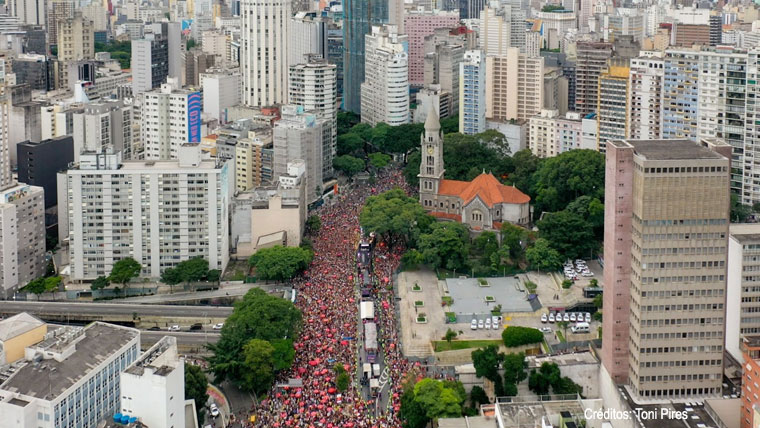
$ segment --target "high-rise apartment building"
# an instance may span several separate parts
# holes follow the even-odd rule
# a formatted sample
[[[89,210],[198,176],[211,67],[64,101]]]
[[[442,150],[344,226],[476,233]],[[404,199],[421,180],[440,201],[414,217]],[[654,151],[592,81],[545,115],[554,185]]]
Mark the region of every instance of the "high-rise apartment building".
[[[267,128],[248,131],[248,137],[238,140],[234,148],[235,152],[234,162],[235,166],[235,180],[236,190],[240,192],[246,191],[273,181],[273,139],[272,130]]]
[[[630,95],[629,86],[630,70],[628,60],[623,58],[612,58],[606,70],[600,74],[596,115],[598,125],[597,134],[597,150],[604,153],[606,149],[606,145],[609,141],[627,138],[629,133],[629,117],[628,108]]]
[[[484,8],[487,4],[486,0],[459,0],[459,15],[461,20],[479,19]]]
[[[593,42],[577,42],[576,76],[575,83],[575,111],[585,115],[596,111],[598,94],[598,80],[602,70],[606,68],[608,59],[612,57],[613,47],[611,43]]]
[[[538,114],[543,105],[544,60],[540,57],[530,57],[520,52],[519,48],[511,47],[502,56],[486,56],[486,63],[486,118],[492,120],[499,120],[506,121],[514,119],[527,119]]]
[[[105,100],[97,103],[87,104],[82,111],[73,114],[74,157],[74,161],[78,162],[81,153],[87,151],[100,151],[105,148],[109,147],[116,151],[123,152],[124,157],[129,159],[131,155],[132,143],[132,105],[126,105],[120,100]]]
[[[465,49],[464,42],[452,41],[442,41],[438,43],[434,43],[430,35],[426,40],[423,81],[425,86],[436,85],[440,85],[440,90],[444,93],[449,93],[451,102],[447,109],[450,115],[456,115],[459,110],[459,105],[460,65],[463,61]]]
[[[333,177],[333,160],[337,152],[337,79],[336,66],[316,55],[306,57],[304,62],[290,67],[289,80],[289,96],[290,104],[302,106],[306,111],[315,112],[322,118],[326,120],[324,126],[329,128],[329,138],[324,138],[322,151],[323,157],[323,178]]]
[[[544,158],[547,157],[553,157],[570,150],[576,149],[587,148],[582,146],[582,121],[580,115],[575,112],[568,112],[562,117],[557,110],[541,110],[540,114],[529,119],[528,142],[528,147],[534,155]]]
[[[42,187],[15,183],[0,190],[0,295],[4,298],[9,298],[14,292],[23,287],[30,281],[42,276],[45,272],[45,217],[44,192]]]
[[[604,306],[602,360],[605,369],[616,383],[626,383],[632,396],[648,400],[719,396],[722,389],[725,317],[727,240],[730,204],[729,178],[731,147],[723,141],[704,139],[697,143],[687,140],[617,140],[608,142],[606,156],[604,266]]]
[[[184,46],[181,40],[181,28],[179,23],[169,22],[155,23],[148,27],[150,31],[145,34],[143,39],[131,41],[132,54],[131,59],[133,93],[138,94],[160,87],[170,77],[177,79],[180,83],[184,72],[182,60]]]
[[[288,57],[287,43],[291,16],[291,0],[281,0],[267,1],[261,0],[242,0],[241,5],[241,35],[240,64],[243,86],[243,102],[247,105],[257,107],[270,106],[276,104],[282,104],[287,101]]]
[[[503,9],[485,6],[480,14],[479,27],[479,48],[483,51],[486,56],[499,55],[505,55],[511,46],[511,28],[510,15]]]
[[[661,118],[664,71],[664,60],[660,57],[641,57],[630,59],[630,79],[629,86],[631,100],[629,104],[630,132],[630,139],[659,139],[662,135]]]
[[[115,262],[131,256],[142,265],[141,277],[158,278],[164,270],[190,258],[201,257],[209,261],[210,269],[224,270],[229,259],[227,207],[234,190],[233,174],[228,165],[214,159],[202,160],[199,144],[186,144],[179,148],[177,160],[153,161],[122,161],[119,153],[100,152],[81,155],[79,166],[58,174],[59,210],[59,237],[68,244],[72,281],[85,281],[109,274]],[[100,198],[90,198],[92,194],[104,195]]]
[[[59,67],[59,87],[67,87],[69,80],[69,71],[68,62],[86,59],[90,59],[94,57],[94,38],[93,25],[91,21],[83,17],[80,13],[76,13],[72,19],[62,19],[57,22],[57,33],[58,31],[57,43]]]
[[[373,26],[387,23],[389,18],[389,0],[374,1],[364,0],[345,0],[343,4],[343,45],[344,55],[343,78],[343,109],[360,115],[362,106],[361,99],[361,86],[365,79],[365,36],[370,33]]]
[[[365,36],[365,69],[373,71],[365,75],[365,80],[361,86],[361,121],[373,126],[381,122],[394,126],[409,123],[410,119],[409,99],[408,56],[405,47],[407,40],[407,36],[397,34],[395,26],[372,26],[372,33]]]
[[[201,125],[202,93],[195,91],[178,89],[175,81],[169,78],[169,83],[163,84],[160,89],[144,93],[141,114],[141,129],[144,152],[144,159],[152,160],[167,159],[176,159],[179,148],[186,143],[199,143],[201,138]]]
[[[203,113],[218,120],[223,123],[227,122],[227,108],[240,104],[241,100],[241,76],[237,70],[231,70],[215,69],[200,75],[200,79],[203,90]]]
[[[667,50],[664,60],[664,72],[662,106],[662,138],[667,139],[680,138],[697,139],[698,103],[699,51],[684,51]]]
[[[329,136],[329,130],[325,125],[326,120],[319,118],[316,114],[304,111],[303,106],[287,105],[281,109],[282,116],[280,120],[275,123],[273,134],[274,140],[274,177],[287,176],[287,163],[299,160],[306,161],[306,196],[307,202],[311,202],[322,196],[320,190],[323,183],[323,142],[326,130]]]
[[[289,67],[294,65],[303,63],[306,59],[306,55],[317,55],[323,58],[327,59],[328,55],[328,22],[315,12],[298,12],[290,19],[287,51]]]
[[[215,56],[207,53],[198,48],[194,48],[185,52],[184,68],[183,77],[184,86],[200,89],[201,85],[200,78],[200,74],[204,73],[215,66]]]
[[[739,362],[743,361],[741,345],[743,335],[757,337],[760,333],[760,290],[757,285],[759,279],[756,274],[760,269],[760,224],[754,223],[745,224],[731,224],[729,228],[727,272],[726,327],[725,342],[726,350]]]
[[[60,428],[64,427],[95,428],[104,420],[113,418],[121,409],[120,373],[137,359],[140,352],[140,331],[133,328],[99,322],[95,322],[84,327],[61,326],[36,339],[30,340],[20,335],[13,338],[23,346],[23,342],[32,341],[23,350],[29,358],[16,361],[17,367],[12,371],[4,371],[0,377],[0,410],[3,426],[20,427]],[[20,328],[11,326],[2,326],[13,336]],[[30,331],[32,338],[37,336],[36,331]],[[32,359],[44,355],[42,359]],[[41,328],[47,331],[45,324]]]
[[[45,26],[46,22],[46,0],[11,0],[7,3],[10,15],[18,18],[21,23],[26,24],[40,26]],[[41,54],[45,52],[35,52]]]
[[[482,51],[477,50],[465,51],[463,61],[460,65],[459,112],[459,132],[469,135],[485,132],[486,128],[486,58]]]
[[[404,17],[405,27],[405,33],[408,37],[409,73],[409,81],[410,85],[421,86],[425,83],[425,55],[428,51],[425,50],[425,38],[434,34],[435,29],[440,28],[448,28],[456,26],[459,22],[459,16],[457,12],[431,11],[420,10],[408,14]]]
[[[57,46],[58,42],[57,39],[59,34],[58,29],[59,22],[64,23],[74,17],[74,13],[76,9],[76,3],[71,0],[49,0],[47,4],[46,9],[47,21],[46,29],[48,41],[48,46]]]

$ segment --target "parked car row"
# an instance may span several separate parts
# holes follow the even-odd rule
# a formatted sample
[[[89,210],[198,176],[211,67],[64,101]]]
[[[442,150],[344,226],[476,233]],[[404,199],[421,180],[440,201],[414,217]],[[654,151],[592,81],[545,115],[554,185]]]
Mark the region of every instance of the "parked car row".
[[[587,312],[586,313],[564,312],[551,312],[548,314],[542,314],[541,318],[541,322],[543,323],[566,322],[585,322],[587,323],[591,321],[591,314]]]
[[[203,330],[203,323],[196,323],[191,325],[188,329],[190,331],[196,331]],[[179,325],[172,325],[167,327],[167,330],[170,331],[177,332],[182,331],[182,327]],[[212,330],[221,330],[225,323],[219,323],[212,326]],[[158,326],[154,326],[147,329],[149,331],[159,331],[162,329]]]
[[[485,329],[486,330],[493,329],[495,330],[500,328],[501,322],[501,316],[493,316],[485,319],[473,319],[471,322],[471,330]]]
[[[578,276],[587,277],[593,277],[594,275],[590,270],[584,260],[578,259],[573,263],[570,259],[564,265],[564,274],[567,279],[576,280],[578,279]]]

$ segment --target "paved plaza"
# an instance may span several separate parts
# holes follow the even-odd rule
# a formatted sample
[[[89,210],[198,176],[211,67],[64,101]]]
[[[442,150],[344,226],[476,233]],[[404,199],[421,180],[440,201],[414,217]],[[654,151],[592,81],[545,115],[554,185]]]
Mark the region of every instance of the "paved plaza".
[[[488,286],[481,286],[477,278],[464,278],[446,279],[445,286],[453,300],[450,311],[456,314],[460,320],[474,314],[478,316],[487,316],[495,306],[501,305],[501,313],[534,312],[541,305],[537,302],[532,304],[528,299],[528,292],[523,286],[521,281],[515,277],[499,277],[497,278],[487,278]],[[486,296],[491,296],[496,300],[492,303],[486,303]]]

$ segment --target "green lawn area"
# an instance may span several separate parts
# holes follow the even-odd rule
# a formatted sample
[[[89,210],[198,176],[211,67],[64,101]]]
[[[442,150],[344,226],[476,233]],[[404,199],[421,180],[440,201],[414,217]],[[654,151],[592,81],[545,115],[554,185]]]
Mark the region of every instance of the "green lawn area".
[[[502,340],[453,340],[450,344],[445,341],[433,341],[434,348],[435,352],[476,348],[484,347],[490,345],[498,345],[502,344]]]
[[[561,330],[556,330],[556,334],[559,341],[563,343],[567,341],[566,340]]]

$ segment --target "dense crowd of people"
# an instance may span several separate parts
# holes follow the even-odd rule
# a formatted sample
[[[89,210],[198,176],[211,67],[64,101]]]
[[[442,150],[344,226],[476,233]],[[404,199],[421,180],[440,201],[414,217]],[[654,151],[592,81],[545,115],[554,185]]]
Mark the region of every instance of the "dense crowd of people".
[[[363,344],[358,314],[359,299],[356,287],[356,246],[360,236],[359,215],[367,197],[397,187],[410,191],[400,171],[388,170],[378,174],[376,184],[357,186],[345,193],[337,195],[338,203],[317,210],[322,225],[320,231],[313,237],[314,259],[308,270],[293,283],[297,293],[296,305],[303,312],[304,326],[300,337],[295,344],[295,359],[291,369],[278,378],[269,396],[253,409],[254,421],[249,416],[247,425],[258,427],[388,428],[401,426],[399,416],[401,379],[410,370],[410,363],[402,356],[396,322],[394,293],[389,285],[400,261],[400,250],[387,247],[383,242],[377,245],[374,252],[375,277],[378,283],[375,296],[379,343],[382,348],[381,356],[388,371],[389,381],[378,404],[363,396],[357,377],[358,351]],[[341,393],[336,386],[336,364],[343,366],[352,380],[347,390]],[[303,386],[286,386],[293,378]]]

